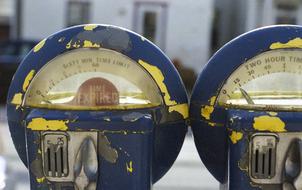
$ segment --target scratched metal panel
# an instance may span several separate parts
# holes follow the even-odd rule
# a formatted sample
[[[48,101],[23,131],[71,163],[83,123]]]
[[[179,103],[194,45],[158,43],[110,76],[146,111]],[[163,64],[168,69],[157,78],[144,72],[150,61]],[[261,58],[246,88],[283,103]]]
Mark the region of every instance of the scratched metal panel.
[[[271,113],[260,110],[258,112],[252,113],[247,110],[237,109],[235,111],[229,108],[221,107],[217,104],[217,97],[221,88],[230,75],[242,64],[255,56],[267,51],[278,48],[301,48],[302,27],[298,26],[284,26],[270,26],[251,31],[236,38],[228,43],[218,51],[209,61],[202,72],[201,72],[195,85],[191,99],[190,110],[190,118],[194,134],[195,142],[201,158],[208,169],[220,183],[228,183],[228,179],[232,184],[231,189],[248,189],[244,186],[249,184],[249,180],[244,172],[240,170],[235,162],[243,155],[241,153],[232,151],[231,158],[232,166],[228,166],[228,158],[229,146],[234,149],[238,147],[240,151],[246,144],[238,144],[234,145],[232,141],[236,142],[244,138],[246,131],[270,131],[270,126],[262,128],[257,125],[253,125],[254,121],[253,119],[244,120],[246,115],[252,115],[258,123],[265,119],[276,123],[278,132],[295,131],[299,131],[299,120],[301,113],[295,112],[278,112],[278,116]],[[230,129],[227,124],[231,118],[236,116],[243,117],[243,121],[236,120],[237,124]],[[235,171],[236,176],[229,179],[228,167],[231,171]],[[257,187],[248,187],[252,189],[257,189]],[[272,46],[277,44],[281,47]]]
[[[107,137],[114,144],[124,144],[131,148],[132,154],[137,156],[134,161],[126,163],[130,171],[132,166],[140,161],[141,156],[138,151],[133,149],[136,145],[134,141],[140,142],[146,139],[144,146],[146,146],[146,142],[154,143],[154,152],[148,152],[150,159],[149,165],[140,166],[143,173],[150,172],[152,166],[152,171],[150,179],[154,183],[162,177],[172,165],[176,158],[181,148],[187,129],[188,105],[187,95],[180,77],[170,60],[164,55],[162,51],[145,38],[128,30],[113,26],[101,25],[83,25],[65,29],[42,40],[25,58],[19,67],[10,86],[7,102],[7,112],[9,125],[13,140],[18,153],[25,165],[30,166],[39,154],[38,142],[40,138],[37,131],[52,130],[73,132],[86,130],[87,131],[111,132],[110,136],[115,136],[115,138]],[[98,48],[100,47],[116,51],[126,56],[135,61],[146,70],[154,80],[160,89],[164,104],[155,108],[142,108],[133,110],[123,111],[112,110],[110,111],[66,111],[31,108],[27,108],[22,106],[24,96],[32,80],[42,67],[51,60],[60,55],[71,50],[81,48]],[[31,180],[32,188],[42,189],[45,188],[45,179],[38,173],[31,173]],[[29,146],[28,158],[26,154],[26,141]],[[136,176],[140,175],[138,168],[132,174]],[[118,166],[125,168],[124,162]],[[140,185],[144,185],[145,181],[141,180]],[[129,175],[129,171],[120,175]],[[27,142],[24,134],[27,133]],[[111,173],[115,170],[109,169]],[[109,188],[116,188],[114,185]],[[127,185],[125,180],[124,187]]]

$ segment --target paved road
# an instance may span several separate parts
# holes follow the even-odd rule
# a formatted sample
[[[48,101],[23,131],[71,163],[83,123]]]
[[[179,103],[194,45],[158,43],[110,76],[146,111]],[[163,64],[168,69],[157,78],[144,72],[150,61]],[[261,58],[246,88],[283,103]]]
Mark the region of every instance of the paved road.
[[[154,186],[153,190],[203,190],[201,189],[210,190],[218,190],[219,186],[215,179],[210,175],[202,164],[199,158],[196,150],[194,145],[193,138],[188,136],[185,141],[184,145],[180,154],[171,170],[156,184]],[[9,188],[6,190],[29,190],[28,178],[27,171],[17,156],[16,152],[11,141],[6,121],[5,115],[5,109],[2,107],[0,107],[0,153],[2,152],[8,163],[9,168],[10,180],[7,185]]]
[[[216,180],[213,178],[202,164],[198,156],[192,137],[187,137],[183,147],[180,154],[172,168],[154,187],[155,190],[218,190],[219,186]]]

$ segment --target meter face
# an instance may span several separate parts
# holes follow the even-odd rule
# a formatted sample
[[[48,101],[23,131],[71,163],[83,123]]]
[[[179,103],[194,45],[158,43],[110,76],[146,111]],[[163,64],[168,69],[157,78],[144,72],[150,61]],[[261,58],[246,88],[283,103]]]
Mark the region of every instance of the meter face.
[[[73,50],[58,56],[49,62],[36,74],[29,87],[24,99],[23,106],[28,107],[35,107],[57,109],[89,110],[102,109],[122,109],[141,108],[159,106],[162,102],[162,98],[157,85],[150,75],[136,62],[120,53],[106,49],[89,49],[84,48]]]
[[[302,109],[302,51],[297,49],[280,49],[278,50],[273,50],[265,52],[249,60],[248,60],[235,70],[227,80],[220,91],[218,99],[218,104],[222,106],[252,109],[274,109],[289,110]]]

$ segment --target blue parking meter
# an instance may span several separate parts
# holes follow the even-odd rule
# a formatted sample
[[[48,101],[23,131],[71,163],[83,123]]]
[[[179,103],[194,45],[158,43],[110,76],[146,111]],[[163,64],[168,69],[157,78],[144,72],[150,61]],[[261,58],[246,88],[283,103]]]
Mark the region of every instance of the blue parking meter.
[[[239,190],[297,190],[302,189],[302,137],[301,128],[302,116],[301,112],[302,108],[302,28],[298,26],[289,26],[274,26],[258,29],[242,35],[228,43],[215,54],[210,60],[196,82],[191,100],[190,115],[195,141],[200,157],[207,168],[222,185],[222,189]]]
[[[7,111],[10,130],[18,154],[29,170],[31,190],[51,189],[56,190],[66,189],[91,190],[101,189],[106,190],[134,189],[147,190],[167,172],[175,160],[181,148],[187,130],[186,121],[188,114],[187,96],[182,82],[176,70],[168,58],[155,46],[145,38],[127,30],[113,26],[97,25],[85,25],[69,28],[59,32],[41,41],[25,58],[16,72],[10,87],[7,103]]]

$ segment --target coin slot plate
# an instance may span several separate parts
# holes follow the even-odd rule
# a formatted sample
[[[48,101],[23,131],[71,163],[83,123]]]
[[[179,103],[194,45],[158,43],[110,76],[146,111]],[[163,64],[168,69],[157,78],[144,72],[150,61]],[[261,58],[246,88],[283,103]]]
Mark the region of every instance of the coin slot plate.
[[[44,154],[43,164],[44,174],[48,177],[59,178],[68,176],[69,171],[68,162],[68,138],[67,134],[61,133],[48,133],[44,135],[43,136],[43,156]]]
[[[47,179],[52,182],[73,182],[75,178],[74,173],[75,162],[75,158],[79,151],[80,147],[82,143],[86,138],[90,138],[93,142],[96,148],[97,146],[97,138],[98,132],[52,132],[46,131],[48,132],[41,132],[42,157],[43,169],[44,174]],[[64,143],[67,142],[66,144],[60,146],[56,155],[55,152],[57,151],[52,150],[49,144],[58,144],[63,139]],[[63,153],[62,155],[60,151],[62,146]],[[63,159],[63,168],[60,164]],[[59,173],[61,172],[64,167],[63,172]],[[57,162],[57,167],[55,166]],[[67,157],[67,161],[65,160]]]
[[[274,177],[275,176],[276,160],[277,136],[267,135],[257,135],[252,138],[251,155],[251,174],[253,178],[260,179],[270,179]]]

